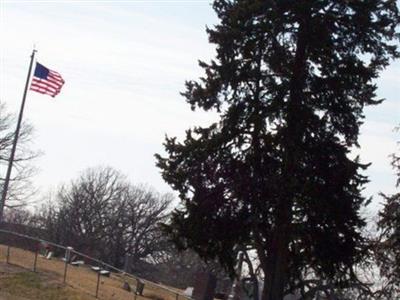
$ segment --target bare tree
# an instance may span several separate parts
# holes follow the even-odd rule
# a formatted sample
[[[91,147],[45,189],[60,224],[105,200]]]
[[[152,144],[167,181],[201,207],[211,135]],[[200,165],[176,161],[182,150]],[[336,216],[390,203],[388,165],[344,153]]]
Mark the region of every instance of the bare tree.
[[[3,219],[4,222],[10,224],[27,225],[27,226],[31,225],[33,217],[31,212],[23,208],[14,208],[16,209],[9,210],[4,214]]]
[[[12,173],[5,206],[7,208],[14,208],[24,206],[35,191],[32,184],[31,179],[36,172],[36,168],[32,166],[32,160],[39,156],[40,152],[32,150],[33,127],[24,121],[21,128],[18,141],[16,153],[14,160]],[[16,123],[15,115],[8,113],[5,104],[0,104],[0,164],[2,172],[0,172],[0,187],[2,191],[5,178],[5,173],[9,160],[14,137],[14,127]]]
[[[151,260],[151,256],[161,249],[161,233],[157,224],[165,220],[168,207],[172,199],[171,195],[162,195],[144,186],[135,186],[129,183],[126,177],[116,170],[109,167],[98,167],[85,170],[78,179],[73,181],[69,184],[61,187],[56,197],[56,204],[47,204],[38,216],[38,224],[48,231],[53,241],[72,246],[77,249],[98,257],[105,261],[120,267],[122,266],[126,255],[131,255],[136,266],[140,260]]]
[[[112,231],[108,236],[110,238],[107,244],[112,246],[115,250],[113,259],[115,264],[121,264],[120,259],[129,254],[132,258],[134,265],[141,260],[153,260],[164,248],[164,240],[162,237],[162,233],[159,228],[159,223],[166,220],[167,211],[172,199],[172,195],[168,194],[162,195],[151,189],[145,186],[137,186],[129,185],[124,194],[115,204],[111,219],[111,226],[107,228]]]
[[[60,205],[59,216],[60,222],[66,225],[65,227],[69,234],[64,234],[65,242],[73,243],[73,246],[89,251],[93,251],[97,248],[101,249],[100,245],[101,241],[105,240],[107,232],[105,229],[111,225],[109,216],[113,208],[113,204],[117,202],[123,195],[123,191],[127,186],[125,179],[120,173],[110,168],[98,168],[85,170],[80,177],[69,185],[61,187],[58,193],[57,200]]]

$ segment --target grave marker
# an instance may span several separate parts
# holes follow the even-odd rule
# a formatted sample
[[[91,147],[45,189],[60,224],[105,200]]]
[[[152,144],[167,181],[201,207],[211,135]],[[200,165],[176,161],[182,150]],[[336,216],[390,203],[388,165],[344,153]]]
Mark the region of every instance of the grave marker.
[[[196,281],[194,286],[193,295],[193,299],[198,300],[213,300],[214,298],[215,291],[216,285],[216,277],[210,273],[202,272],[198,272],[196,277]]]

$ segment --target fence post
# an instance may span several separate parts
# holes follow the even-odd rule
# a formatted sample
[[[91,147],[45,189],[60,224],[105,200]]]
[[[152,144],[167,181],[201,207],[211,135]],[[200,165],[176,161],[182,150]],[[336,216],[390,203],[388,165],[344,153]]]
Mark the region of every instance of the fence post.
[[[72,248],[71,247],[67,247],[66,249],[65,256],[65,264],[64,273],[63,282],[66,283],[67,270],[69,261],[70,260],[71,250]]]
[[[33,272],[36,272],[37,259],[38,255],[38,249],[39,247],[37,246],[35,251],[34,262],[33,268]]]
[[[10,247],[8,244],[7,248],[6,263],[8,264],[9,263],[10,253]]]
[[[96,292],[96,296],[94,297],[98,298],[99,285],[100,281],[100,269],[98,272],[97,281]]]
[[[179,298],[179,294],[177,292],[176,296],[176,300],[180,299]]]

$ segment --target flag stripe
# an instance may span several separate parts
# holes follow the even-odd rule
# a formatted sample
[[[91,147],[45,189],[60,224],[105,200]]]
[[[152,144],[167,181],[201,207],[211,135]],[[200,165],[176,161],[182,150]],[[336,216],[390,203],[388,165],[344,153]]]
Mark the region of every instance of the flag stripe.
[[[44,90],[52,93],[56,93],[56,94],[61,90],[55,90],[51,88],[44,86],[32,85],[31,89],[37,91],[44,91]]]
[[[54,87],[55,89],[60,88],[60,84],[55,83],[57,82],[49,81],[49,80],[47,81],[39,79],[33,78],[32,80],[32,84],[35,83],[45,85],[49,85],[50,87]]]
[[[36,89],[40,90],[45,89],[52,92],[58,92],[61,90],[54,89],[46,86],[38,85],[32,85],[31,89],[34,90],[32,89]]]
[[[60,80],[50,75],[48,78],[49,81],[52,81],[60,84],[63,83],[63,80]]]
[[[62,80],[62,79],[61,75],[57,72],[49,70],[51,71],[49,72],[51,76],[57,77],[58,78]]]
[[[55,94],[55,95],[59,93],[60,90],[55,90],[51,88],[44,86],[32,85],[31,90],[36,91],[47,91],[47,92]]]
[[[47,88],[41,88],[33,87],[32,90],[34,91],[41,92],[45,92],[51,94],[57,95],[60,92],[58,91],[52,91]]]
[[[39,85],[53,87],[55,89],[57,89],[57,85],[53,85],[52,83],[46,82],[45,82],[38,80],[33,79],[32,81],[32,85],[36,84]]]
[[[36,80],[32,80],[31,87],[46,88],[53,91],[60,91],[61,89],[61,87],[56,85],[54,85],[48,82],[45,82]]]

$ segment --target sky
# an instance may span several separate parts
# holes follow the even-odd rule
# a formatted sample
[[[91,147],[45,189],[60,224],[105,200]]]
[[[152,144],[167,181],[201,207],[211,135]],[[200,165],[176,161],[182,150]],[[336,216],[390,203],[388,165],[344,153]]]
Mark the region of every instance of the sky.
[[[77,177],[82,170],[99,165],[111,166],[123,172],[135,184],[148,184],[162,193],[173,191],[162,179],[159,171],[155,165],[154,153],[163,153],[163,143],[165,135],[183,137],[186,129],[199,125],[205,126],[218,119],[215,113],[193,112],[180,94],[184,89],[185,80],[196,79],[203,74],[197,60],[209,61],[215,54],[214,48],[208,41],[205,28],[218,22],[209,1],[36,1],[0,0],[0,102],[6,104],[9,111],[17,113],[20,105],[31,53],[34,46],[38,51],[36,55],[37,61],[61,74],[66,82],[60,94],[55,98],[32,92],[28,93],[24,116],[35,128],[33,148],[42,151],[43,155],[34,162],[40,171],[33,180],[36,186],[44,193]],[[381,191],[392,194],[395,190],[395,177],[390,165],[389,155],[398,149],[396,142],[400,137],[393,129],[399,124],[400,104],[398,100],[400,81],[400,62],[396,61],[388,67],[377,82],[379,97],[387,99],[381,105],[366,109],[365,124],[361,127],[360,148],[353,151],[353,155],[359,154],[362,161],[372,163],[367,172],[371,181],[364,192],[368,196],[374,196],[374,208],[383,200],[376,195]]]

